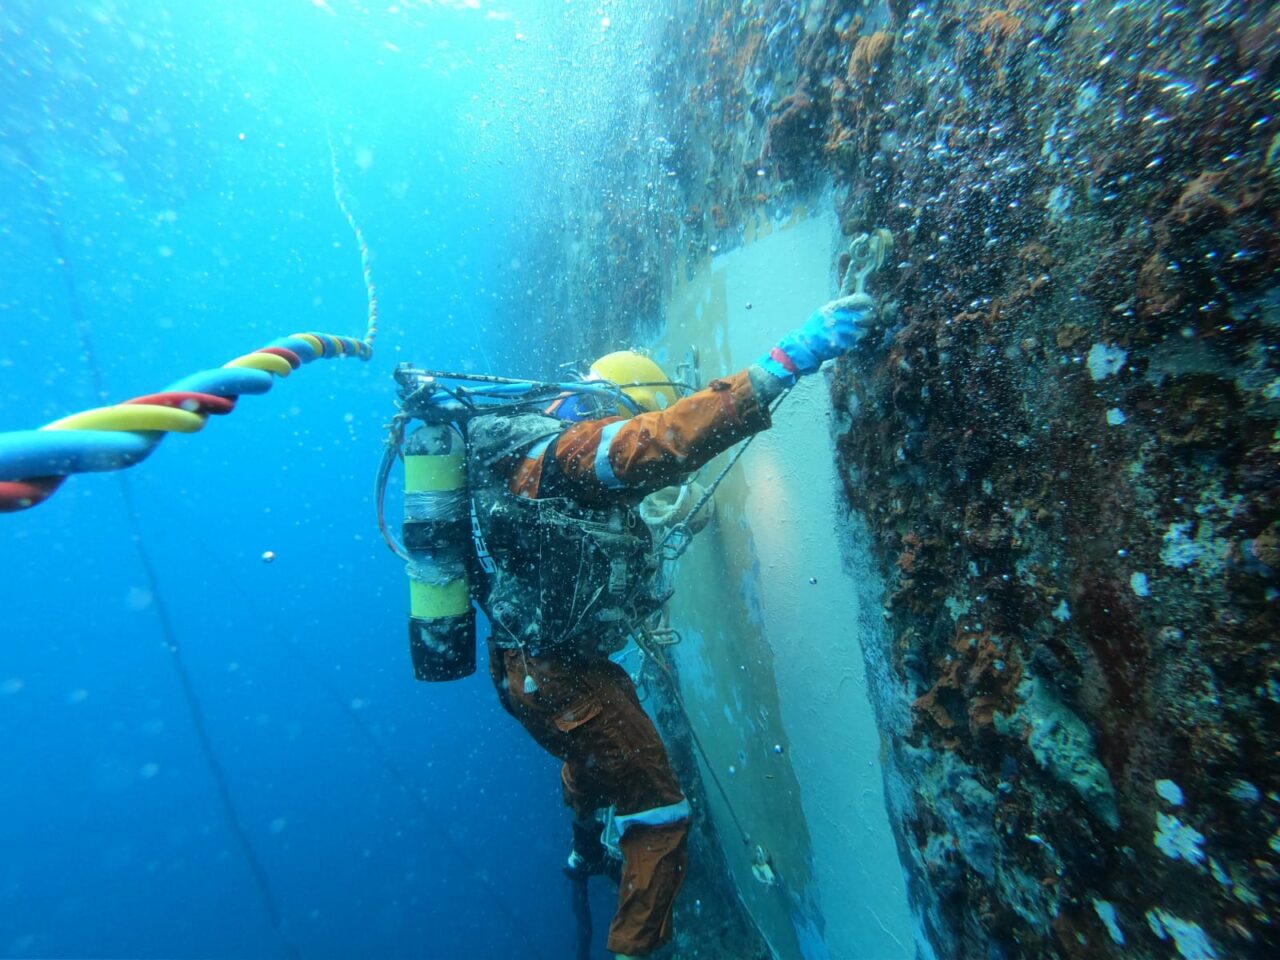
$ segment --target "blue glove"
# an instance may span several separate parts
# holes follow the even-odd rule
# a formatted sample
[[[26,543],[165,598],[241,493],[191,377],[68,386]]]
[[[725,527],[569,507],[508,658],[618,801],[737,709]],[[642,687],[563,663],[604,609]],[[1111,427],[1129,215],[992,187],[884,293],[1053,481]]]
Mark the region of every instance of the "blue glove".
[[[866,335],[868,322],[874,314],[874,300],[866,293],[855,293],[830,302],[813,313],[804,325],[788,333],[759,363],[763,369],[789,386],[794,385],[800,376],[816,372],[824,361],[835,358],[854,347]]]

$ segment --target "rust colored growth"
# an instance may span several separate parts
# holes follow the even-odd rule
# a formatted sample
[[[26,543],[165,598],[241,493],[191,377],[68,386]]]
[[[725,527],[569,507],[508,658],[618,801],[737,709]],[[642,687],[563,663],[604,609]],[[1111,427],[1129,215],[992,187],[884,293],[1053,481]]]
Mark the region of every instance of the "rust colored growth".
[[[880,70],[890,66],[894,44],[894,36],[886,31],[879,31],[870,35],[859,37],[850,56],[846,74],[847,82],[856,89],[873,79]]]
[[[726,9],[723,14],[709,45],[707,51],[709,60],[715,61],[722,58],[728,49],[733,47],[732,25],[734,16],[732,9]]]
[[[711,216],[716,229],[723,231],[729,227],[729,219],[724,206],[720,204],[715,204],[710,209]]]
[[[994,717],[997,712],[1003,712],[1003,704],[1001,700],[992,696],[976,696],[969,701],[968,710],[970,730],[976,731],[994,731]]]
[[[832,105],[830,129],[823,147],[825,154],[849,161],[859,153],[869,151],[878,134],[876,112],[870,108],[876,98],[877,88],[886,84],[894,45],[893,35],[883,30],[866,36],[858,36],[853,45],[843,77],[837,77],[830,88]],[[852,27],[839,37],[846,45],[856,33]]]
[[[859,15],[854,15],[850,20],[846,28],[842,31],[836,31],[836,36],[838,40],[843,46],[850,47],[856,43],[860,35],[865,22],[863,17]]]
[[[943,692],[949,690],[957,690],[959,686],[958,675],[960,666],[954,662],[948,666],[946,673],[936,681],[929,691],[915,700],[912,705],[913,712],[928,718],[939,728],[944,731],[951,731],[957,724],[942,701]]]
[[[1026,281],[1008,293],[993,300],[989,316],[992,323],[1015,316],[1025,311],[1042,294],[1047,292],[1052,282],[1051,275],[1047,273],[1040,273],[1027,277]]]
[[[956,649],[962,652],[968,650],[970,657],[966,678],[967,692],[995,699],[1010,706],[1016,698],[1015,691],[1022,678],[1022,667],[1017,652],[1011,646],[1007,651],[998,643],[999,639],[988,630],[977,633],[958,633],[955,643]]]
[[[1022,3],[1014,3],[1004,10],[989,10],[978,22],[976,32],[986,40],[984,54],[990,59],[1021,30],[1024,20],[1020,15]]]
[[[1006,7],[997,9],[988,8],[972,29],[972,35],[982,44],[980,53],[981,59],[995,74],[996,88],[1002,90],[1007,86],[1009,61],[1016,55],[1021,53],[1023,46],[1020,39],[1025,21],[1026,13],[1022,0],[1015,0]]]
[[[1245,288],[1273,283],[1276,269],[1280,264],[1280,216],[1276,213],[1280,202],[1280,186],[1273,177],[1258,173],[1240,177],[1223,171],[1201,173],[1189,181],[1157,228],[1157,234],[1163,245],[1172,246],[1176,253],[1185,248],[1197,250],[1204,244],[1221,240],[1235,250],[1248,252],[1249,256],[1228,258],[1219,270],[1230,286]]]
[[[1280,222],[1275,209],[1280,202],[1280,187],[1264,175],[1237,176],[1225,170],[1199,172],[1181,186],[1164,191],[1152,210],[1154,242],[1138,271],[1136,286],[1138,315],[1146,320],[1163,320],[1196,303],[1199,290],[1207,286],[1205,256],[1226,248],[1244,254],[1215,260],[1213,284],[1225,286],[1228,291],[1246,291],[1273,283],[1276,271],[1280,266]]]
[[[903,549],[898,558],[897,565],[905,573],[911,573],[915,571],[920,552],[923,542],[919,535],[913,532],[909,532],[902,537]]]
[[[1011,713],[1017,701],[1016,691],[1023,675],[1022,661],[1015,650],[1002,648],[997,637],[989,631],[970,632],[960,629],[952,644],[953,653],[942,664],[942,673],[927,692],[915,700],[912,708],[920,719],[930,721],[943,731],[953,731],[957,725],[956,716],[964,711],[970,735],[994,731],[994,713]]]
[[[734,72],[736,76],[741,77],[749,66],[753,63],[764,38],[763,32],[759,29],[752,29],[745,41],[740,43],[737,53],[734,59]]]

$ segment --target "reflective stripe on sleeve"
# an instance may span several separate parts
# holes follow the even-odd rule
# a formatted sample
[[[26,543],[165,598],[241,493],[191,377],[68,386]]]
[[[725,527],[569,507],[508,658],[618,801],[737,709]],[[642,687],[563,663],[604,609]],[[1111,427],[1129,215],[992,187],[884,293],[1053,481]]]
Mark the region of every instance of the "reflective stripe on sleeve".
[[[534,444],[524,455],[527,459],[536,460],[543,456],[553,440],[559,435],[554,434]]]
[[[609,459],[609,451],[614,438],[627,421],[620,420],[605,426],[602,430],[596,452],[594,465],[596,478],[603,485],[611,489],[621,489],[626,485],[616,477]]]
[[[615,815],[614,821],[619,837],[623,837],[631,827],[639,825],[648,826],[664,826],[686,820],[691,816],[691,808],[686,798],[677,803],[623,815]]]

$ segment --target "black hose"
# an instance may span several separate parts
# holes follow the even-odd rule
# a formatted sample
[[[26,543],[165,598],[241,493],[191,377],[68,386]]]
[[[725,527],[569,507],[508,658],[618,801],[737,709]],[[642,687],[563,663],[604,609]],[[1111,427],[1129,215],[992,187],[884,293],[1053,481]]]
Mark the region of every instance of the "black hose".
[[[201,753],[215,786],[228,828],[234,836],[253,878],[269,920],[290,960],[298,960],[301,953],[285,931],[285,925],[268,875],[256,853],[245,828],[238,817],[225,771],[214,749],[207,727],[205,715],[190,674],[183,662],[180,646],[161,592],[155,569],[140,531],[139,519],[130,485],[124,474],[118,476],[130,525],[134,532],[134,540],[170,658]]]
[[[576,926],[576,960],[591,960],[592,920],[588,891],[589,874],[585,871],[573,872],[566,870],[566,876],[570,884],[571,904]]]

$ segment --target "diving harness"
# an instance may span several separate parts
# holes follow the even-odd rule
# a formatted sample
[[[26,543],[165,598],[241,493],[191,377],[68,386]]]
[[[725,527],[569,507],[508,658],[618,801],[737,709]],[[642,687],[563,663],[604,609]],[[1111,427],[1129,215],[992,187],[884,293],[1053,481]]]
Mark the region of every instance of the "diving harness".
[[[489,617],[497,645],[529,654],[601,637],[608,653],[616,650],[659,610],[669,595],[655,592],[663,541],[657,549],[635,509],[592,510],[578,507],[565,497],[521,498],[505,491],[505,480],[490,468],[506,453],[554,438],[565,425],[539,412],[566,392],[585,395],[602,405],[640,412],[624,389],[652,384],[617,384],[607,381],[542,382],[425,370],[403,363],[395,369],[399,410],[391,421],[375,489],[379,528],[389,547],[405,561],[410,584],[409,638],[415,677],[429,682],[465,678],[476,670],[474,600]],[[401,541],[392,534],[385,513],[386,488],[396,459],[404,460],[404,515]],[[684,394],[693,391],[687,384],[665,383]]]

